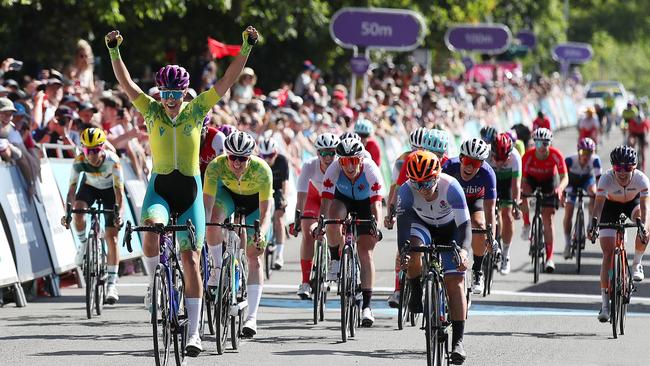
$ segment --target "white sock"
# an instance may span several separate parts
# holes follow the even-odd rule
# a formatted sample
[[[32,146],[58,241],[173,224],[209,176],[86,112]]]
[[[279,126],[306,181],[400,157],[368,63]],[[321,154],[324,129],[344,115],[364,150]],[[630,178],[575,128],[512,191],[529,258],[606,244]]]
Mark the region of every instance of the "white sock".
[[[213,260],[213,266],[216,268],[221,268],[222,266],[223,254],[223,246],[224,245],[221,244],[217,245],[209,245],[208,248],[209,248],[209,252]]]
[[[108,276],[107,281],[109,285],[111,284],[115,284],[117,283],[118,275],[118,271],[119,265],[108,265],[107,268],[107,272]]]
[[[275,251],[276,253],[278,258],[283,258],[284,243],[279,243],[275,245],[277,246],[276,247]]]
[[[202,298],[186,298],[185,301],[189,323],[188,333],[189,337],[195,336],[199,334],[199,324]]]
[[[159,263],[159,256],[157,255],[153,257],[148,257],[143,255],[142,260],[144,265],[147,270],[149,279],[149,283],[152,284],[153,282],[154,277],[156,268]]]
[[[601,289],[601,293],[602,305],[603,308],[608,308],[609,302],[609,296],[607,292],[607,289]]]
[[[509,258],[510,243],[505,243],[504,241],[502,251],[502,256],[505,258]]]
[[[644,251],[639,251],[635,250],[634,258],[633,262],[633,266],[635,266],[641,263],[644,253]]]
[[[257,284],[249,284],[248,287],[248,320],[252,319],[256,319],[258,309],[262,294],[263,285]]]
[[[77,230],[73,224],[73,230],[80,242],[84,243],[87,241],[86,230],[78,231]]]

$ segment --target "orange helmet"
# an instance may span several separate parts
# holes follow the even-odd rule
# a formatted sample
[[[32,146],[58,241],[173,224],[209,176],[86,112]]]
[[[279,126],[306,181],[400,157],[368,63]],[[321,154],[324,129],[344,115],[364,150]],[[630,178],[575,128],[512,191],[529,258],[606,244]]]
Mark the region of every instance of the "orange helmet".
[[[411,180],[417,182],[423,182],[431,180],[439,175],[441,171],[441,165],[438,157],[433,153],[425,150],[421,150],[413,153],[409,158],[407,165],[407,177]]]

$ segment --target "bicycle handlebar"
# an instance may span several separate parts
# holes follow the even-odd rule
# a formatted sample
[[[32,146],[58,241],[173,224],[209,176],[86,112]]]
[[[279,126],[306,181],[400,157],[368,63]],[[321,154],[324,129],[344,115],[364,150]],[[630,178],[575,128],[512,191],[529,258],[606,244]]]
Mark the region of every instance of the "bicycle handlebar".
[[[435,253],[452,252],[454,255],[455,262],[459,264],[461,263],[460,252],[461,248],[457,245],[456,241],[451,241],[451,243],[447,245],[443,245],[433,244],[429,246],[412,246],[408,239],[400,248],[400,256],[402,259],[409,253],[414,253],[412,252],[435,254]]]
[[[643,242],[647,241],[647,233],[644,225],[641,218],[636,218],[634,223],[630,223],[626,222],[626,218],[622,213],[617,222],[611,223],[598,223],[598,218],[594,217],[592,220],[592,238],[591,240],[594,244],[599,234],[599,229],[605,229],[624,230],[627,228],[637,228],[637,233],[641,238]]]
[[[369,219],[360,219],[354,218],[349,212],[345,219],[325,219],[324,215],[320,215],[318,219],[318,224],[312,233],[312,236],[316,237],[318,233],[322,232],[326,225],[358,225],[362,225],[371,226],[371,232],[376,234],[378,241],[382,240],[383,236],[381,232],[377,227],[377,221],[374,215]]]
[[[72,220],[72,214],[88,214],[92,215],[107,214],[113,215],[115,218],[119,218],[120,207],[118,204],[114,204],[113,209],[108,210],[108,209],[92,207],[87,208],[83,209],[73,209],[72,204],[68,202],[66,205],[66,214],[62,221],[62,225],[68,229],[70,224]],[[103,206],[100,201],[99,206]]]
[[[126,246],[128,251],[132,253],[131,239],[132,232],[151,232],[163,235],[168,232],[188,231],[189,235],[191,249],[195,251],[197,250],[196,237],[196,229],[189,218],[184,225],[164,225],[161,223],[157,223],[153,225],[133,226],[130,221],[127,221],[123,242],[123,246]]]
[[[301,226],[298,221],[307,220],[318,220],[319,218],[320,217],[312,216],[301,215],[301,210],[296,210],[295,213],[294,218],[294,222],[293,237],[297,237],[298,233],[301,232]]]
[[[486,234],[491,233],[492,227],[492,225],[491,224],[487,224],[485,229],[473,228],[472,229],[472,233],[475,234]]]

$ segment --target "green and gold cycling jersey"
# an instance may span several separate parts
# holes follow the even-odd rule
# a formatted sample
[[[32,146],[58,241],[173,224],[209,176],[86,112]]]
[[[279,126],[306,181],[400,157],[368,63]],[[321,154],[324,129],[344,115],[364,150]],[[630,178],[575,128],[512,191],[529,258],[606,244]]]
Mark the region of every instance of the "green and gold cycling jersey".
[[[239,179],[234,175],[228,165],[228,158],[225,154],[219,156],[209,163],[206,169],[203,191],[206,194],[214,197],[218,195],[220,188],[225,187],[232,192],[239,195],[252,195],[259,194],[259,201],[263,201],[271,199],[273,191],[272,186],[272,171],[268,164],[262,159],[255,156],[251,156],[245,171]]]
[[[195,176],[200,175],[199,155],[201,130],[204,118],[209,111],[221,98],[213,87],[202,93],[189,103],[182,103],[180,112],[175,119],[171,119],[166,113],[163,105],[144,93],[140,94],[133,102],[135,106],[145,118],[151,149],[153,164],[153,173],[162,174],[170,174],[174,170],[179,170],[184,176]]]

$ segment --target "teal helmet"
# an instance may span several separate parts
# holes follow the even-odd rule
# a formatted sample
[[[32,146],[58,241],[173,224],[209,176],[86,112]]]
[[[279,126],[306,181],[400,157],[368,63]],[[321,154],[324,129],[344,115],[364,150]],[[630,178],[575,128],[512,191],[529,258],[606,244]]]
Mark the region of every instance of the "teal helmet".
[[[446,131],[435,129],[431,129],[428,133],[423,140],[422,147],[426,150],[436,153],[443,154],[447,154],[448,144],[449,139]]]
[[[366,137],[372,135],[374,132],[374,128],[373,124],[369,120],[361,118],[359,119],[358,119],[354,126],[354,132],[361,136],[362,137]]]

